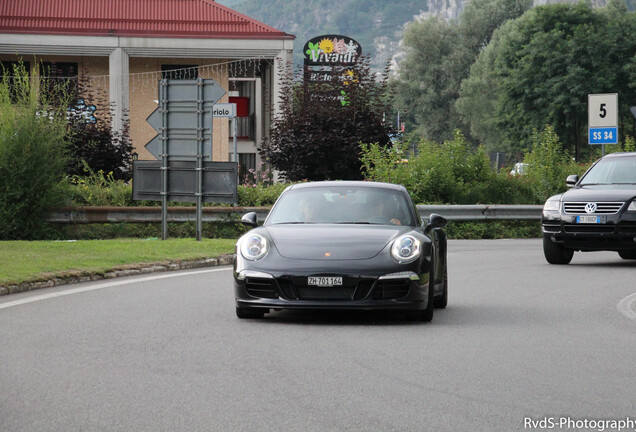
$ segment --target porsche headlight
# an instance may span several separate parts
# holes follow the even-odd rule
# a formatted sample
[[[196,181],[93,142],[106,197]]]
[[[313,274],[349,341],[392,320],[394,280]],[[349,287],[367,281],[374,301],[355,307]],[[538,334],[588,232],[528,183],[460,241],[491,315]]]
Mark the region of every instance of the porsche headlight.
[[[546,201],[544,206],[543,211],[559,211],[560,209],[560,200],[559,198],[553,199],[551,198]]]
[[[629,204],[627,211],[636,211],[636,199]]]
[[[421,252],[421,241],[411,235],[403,235],[394,241],[391,248],[391,254],[394,259],[400,263],[409,263],[418,258]]]
[[[241,239],[240,251],[243,257],[249,260],[257,260],[263,257],[267,254],[268,250],[268,243],[266,239],[262,236],[258,234],[248,234]]]

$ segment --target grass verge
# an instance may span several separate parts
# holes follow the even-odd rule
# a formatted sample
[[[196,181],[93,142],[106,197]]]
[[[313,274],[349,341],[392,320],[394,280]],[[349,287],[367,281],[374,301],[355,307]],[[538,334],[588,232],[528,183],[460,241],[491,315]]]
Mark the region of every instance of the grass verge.
[[[111,240],[47,241],[0,241],[0,286],[30,281],[37,281],[74,272],[103,273],[112,269],[135,264],[142,264],[159,262],[191,260],[216,257],[234,252],[235,239],[204,239],[199,242],[193,239],[169,239],[164,241],[153,239],[117,239]]]

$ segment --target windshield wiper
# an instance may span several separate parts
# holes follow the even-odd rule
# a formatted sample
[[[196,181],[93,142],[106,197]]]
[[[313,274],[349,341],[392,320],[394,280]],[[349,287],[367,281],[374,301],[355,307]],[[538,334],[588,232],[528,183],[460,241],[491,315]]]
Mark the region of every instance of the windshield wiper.
[[[371,224],[370,222],[364,221],[338,221],[337,224]]]

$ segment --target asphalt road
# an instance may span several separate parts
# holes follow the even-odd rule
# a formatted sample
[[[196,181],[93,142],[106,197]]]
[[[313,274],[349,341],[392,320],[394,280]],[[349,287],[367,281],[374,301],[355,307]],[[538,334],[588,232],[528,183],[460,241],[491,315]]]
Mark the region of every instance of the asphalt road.
[[[432,324],[406,322],[400,315],[274,312],[259,322],[235,318],[230,271],[228,267],[89,283],[0,297],[0,431],[450,431],[601,430],[597,420],[636,420],[636,262],[621,260],[616,253],[577,253],[569,266],[550,266],[543,259],[540,240],[506,240],[502,241],[451,241],[449,245],[449,307],[436,313]],[[568,421],[570,426],[532,429],[529,422]],[[597,428],[583,428],[583,420]]]

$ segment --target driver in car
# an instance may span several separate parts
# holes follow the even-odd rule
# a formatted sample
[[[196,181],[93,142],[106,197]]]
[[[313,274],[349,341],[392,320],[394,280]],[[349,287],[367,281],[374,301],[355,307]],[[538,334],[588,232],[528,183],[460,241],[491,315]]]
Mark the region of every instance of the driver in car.
[[[320,205],[317,201],[310,199],[305,198],[300,201],[299,206],[300,220],[303,222],[314,223],[319,221],[319,217]]]
[[[373,202],[373,217],[377,218],[386,219],[391,223],[395,225],[402,225],[400,219],[396,217],[391,208],[390,209],[385,200],[378,197],[376,197]]]

